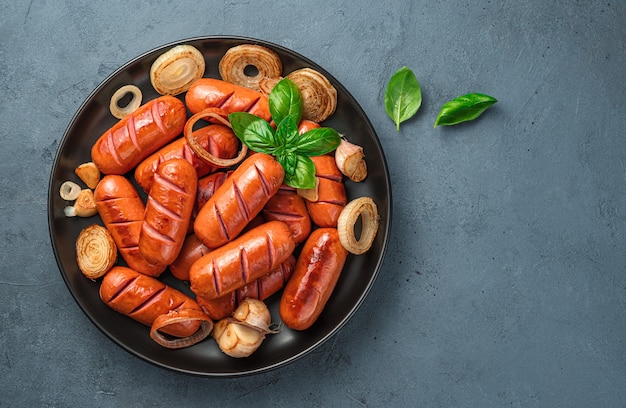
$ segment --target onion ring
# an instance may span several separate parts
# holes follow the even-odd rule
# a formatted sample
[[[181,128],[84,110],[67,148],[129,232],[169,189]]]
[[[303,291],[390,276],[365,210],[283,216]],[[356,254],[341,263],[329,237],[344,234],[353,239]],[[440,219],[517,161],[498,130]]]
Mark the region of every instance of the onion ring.
[[[73,201],[77,199],[81,191],[81,187],[77,184],[71,181],[66,181],[60,185],[60,195],[63,200],[69,201]]]
[[[340,214],[337,227],[341,243],[348,252],[357,255],[364,253],[369,250],[377,233],[378,227],[378,212],[377,207],[371,197],[360,197],[349,202],[344,208]],[[361,216],[362,222],[361,232],[359,241],[356,239],[354,229],[359,216]]]
[[[197,49],[191,45],[183,44],[174,47],[159,56],[152,65],[150,71],[150,78],[152,85],[157,92],[162,95],[177,95],[188,90],[192,83],[203,76],[205,71],[205,62],[203,54]]]
[[[231,48],[225,53],[219,63],[219,73],[223,80],[241,86],[252,89],[256,91],[260,91],[259,82],[264,78],[273,78],[280,77],[282,70],[282,63],[279,56],[273,51],[263,46],[250,44],[243,44]],[[250,66],[256,67],[256,74],[252,75],[246,74],[246,69]]]
[[[303,113],[302,118],[314,121],[319,123],[331,116],[335,112],[337,103],[337,91],[323,74],[310,68],[303,68],[290,73],[286,76],[295,83],[299,88],[301,92],[303,100]]]
[[[92,224],[81,231],[76,241],[76,255],[78,266],[81,271],[87,278],[96,279],[104,275],[115,264],[117,257],[117,247],[109,231],[103,226],[96,224]]]
[[[180,310],[173,310],[156,318],[151,327],[150,333],[150,337],[159,344],[167,348],[174,349],[182,348],[191,346],[199,342],[208,337],[212,330],[214,325],[212,320],[199,310],[191,309],[184,309]],[[159,330],[166,326],[176,323],[187,322],[191,320],[197,320],[201,321],[200,327],[193,335],[183,338],[169,339],[164,336]]]
[[[184,129],[184,136],[191,148],[201,160],[209,164],[221,167],[228,167],[233,166],[241,162],[246,157],[248,150],[247,146],[243,143],[241,143],[241,148],[238,155],[234,158],[230,159],[223,159],[215,156],[205,149],[197,142],[193,136],[193,126],[198,120],[208,118],[213,119],[213,122],[220,123],[232,128],[229,121],[227,119],[228,115],[223,109],[215,108],[208,108],[195,114],[186,122]]]
[[[141,105],[142,99],[142,92],[136,85],[125,85],[118,89],[111,98],[110,103],[110,111],[113,116],[119,119],[122,119],[137,109]],[[133,96],[131,100],[125,107],[120,107],[118,102],[129,93]]]

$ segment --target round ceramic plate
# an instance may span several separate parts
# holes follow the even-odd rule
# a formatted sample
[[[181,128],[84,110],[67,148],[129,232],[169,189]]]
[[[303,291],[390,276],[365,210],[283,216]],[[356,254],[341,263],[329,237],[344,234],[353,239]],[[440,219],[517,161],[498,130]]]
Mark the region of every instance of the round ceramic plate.
[[[237,37],[212,36],[191,39],[161,46],[130,61],[110,75],[92,92],[73,117],[60,143],[53,165],[49,183],[48,212],[50,237],[60,272],[76,302],[94,324],[113,341],[132,354],[159,366],[187,373],[206,376],[233,376],[257,373],[280,367],[306,355],[334,335],[358,309],[375,281],[383,260],[389,237],[391,217],[391,195],[389,175],[383,151],[376,133],[366,115],[348,90],[319,65],[301,55],[280,46],[256,39]],[[294,331],[284,327],[278,334],[269,335],[258,350],[249,358],[235,359],[222,353],[213,339],[209,338],[191,347],[173,350],[160,346],[149,337],[149,328],[108,308],[98,297],[100,280],[93,281],[84,277],[78,268],[75,256],[75,241],[81,230],[92,223],[102,223],[98,216],[87,218],[67,218],[62,211],[69,203],[59,198],[59,187],[66,180],[79,181],[73,171],[77,166],[90,160],[90,148],[100,136],[117,121],[109,112],[109,101],[114,92],[123,85],[134,84],[143,91],[143,103],[158,96],[150,83],[149,74],[151,64],[162,53],[178,44],[189,44],[202,51],[206,61],[205,77],[219,78],[218,63],[226,51],[233,46],[251,43],[262,45],[275,51],[281,58],[283,65],[283,75],[303,67],[309,67],[323,73],[338,91],[338,104],[335,114],[322,124],[334,128],[354,143],[364,147],[369,175],[362,183],[345,182],[349,200],[362,196],[371,196],[377,204],[380,216],[380,227],[372,247],[367,253],[359,256],[349,255],[339,281],[322,314],[312,327],[304,331]],[[191,295],[187,284],[176,280],[167,270],[160,278],[165,282]],[[279,322],[278,306],[280,293],[266,300],[274,322]]]

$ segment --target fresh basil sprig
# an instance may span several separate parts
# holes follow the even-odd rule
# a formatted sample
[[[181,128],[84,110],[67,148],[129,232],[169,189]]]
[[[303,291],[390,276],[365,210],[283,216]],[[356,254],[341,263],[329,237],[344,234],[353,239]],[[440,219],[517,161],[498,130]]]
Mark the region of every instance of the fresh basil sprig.
[[[341,138],[337,131],[331,128],[323,127],[310,130],[300,135],[298,131],[298,124],[302,116],[303,108],[302,96],[298,87],[290,80],[286,78],[276,83],[269,96],[269,105],[272,118],[277,125],[276,130],[266,121],[254,115],[243,112],[232,113],[228,115],[234,134],[249,148],[254,151],[273,155],[285,170],[284,183],[292,187],[305,189],[315,187],[315,166],[309,156],[316,156],[325,154],[334,150],[340,145]]]
[[[419,82],[410,68],[404,66],[398,70],[393,74],[388,82],[385,94],[385,109],[387,114],[396,124],[397,131],[400,131],[400,123],[407,120],[416,114],[421,105],[422,99],[421,88]]]
[[[477,93],[470,93],[458,97],[445,103],[442,107],[436,119],[434,126],[435,128],[439,125],[453,125],[475,119],[480,116],[483,112],[498,100],[488,95]]]

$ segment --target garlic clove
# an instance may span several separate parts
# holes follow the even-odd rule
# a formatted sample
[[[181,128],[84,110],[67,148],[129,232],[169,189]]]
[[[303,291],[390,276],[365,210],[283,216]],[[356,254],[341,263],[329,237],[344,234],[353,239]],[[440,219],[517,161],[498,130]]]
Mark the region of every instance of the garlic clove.
[[[335,158],[337,166],[341,172],[355,182],[361,182],[367,175],[367,170],[362,147],[349,142],[342,138],[340,145],[337,148],[335,152]]]
[[[92,162],[88,162],[80,165],[75,169],[75,174],[91,189],[95,189],[101,177],[100,171],[96,165]]]
[[[72,217],[76,216],[81,217],[89,217],[93,216],[97,214],[97,210],[94,195],[92,190],[88,189],[83,189],[79,194],[73,206],[68,206],[64,208],[64,214],[68,217]]]
[[[232,357],[237,358],[248,357],[257,350],[262,343],[265,337],[265,333],[257,329],[231,319],[222,319],[215,324],[212,334],[221,350],[226,354]]]
[[[319,179],[317,176],[315,179],[315,187],[310,189],[297,189],[296,191],[298,195],[311,202],[315,202],[318,201],[319,197]]]
[[[269,310],[263,301],[251,298],[245,298],[239,305],[233,313],[234,318],[251,326],[265,332],[270,332],[269,327],[271,323],[271,316]]]

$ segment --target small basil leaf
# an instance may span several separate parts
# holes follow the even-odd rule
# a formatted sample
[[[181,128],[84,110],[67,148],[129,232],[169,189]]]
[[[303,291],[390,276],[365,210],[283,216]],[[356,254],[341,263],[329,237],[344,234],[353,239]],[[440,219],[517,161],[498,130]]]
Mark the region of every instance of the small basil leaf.
[[[286,116],[292,116],[296,124],[300,121],[303,110],[303,100],[300,90],[296,84],[287,78],[284,78],[277,83],[272,89],[269,96],[269,107],[272,118],[277,124],[283,121]]]
[[[470,121],[478,117],[490,106],[497,102],[496,99],[488,95],[477,93],[471,93],[456,98],[445,103],[442,107],[436,119],[434,126],[435,128],[439,125],[454,125],[463,122]]]
[[[309,157],[300,155],[293,155],[296,159],[295,169],[292,174],[285,172],[284,183],[292,187],[297,188],[306,189],[315,188],[315,166],[313,162]]]
[[[387,85],[385,96],[385,109],[387,114],[396,124],[396,130],[400,131],[400,123],[405,121],[412,117],[417,112],[421,105],[422,99],[421,88],[419,83],[413,72],[406,66],[401,68],[392,75]]]
[[[325,154],[336,149],[339,145],[341,141],[341,138],[337,131],[331,128],[325,127],[320,127],[308,131],[299,136],[295,150],[297,154],[308,156],[317,156]]]
[[[254,115],[243,112],[231,113],[228,117],[234,134],[253,151],[272,154],[277,146],[274,130],[268,122]]]
[[[275,135],[276,144],[282,147],[287,148],[295,145],[299,135],[297,123],[292,116],[287,116],[280,122],[278,124]]]

